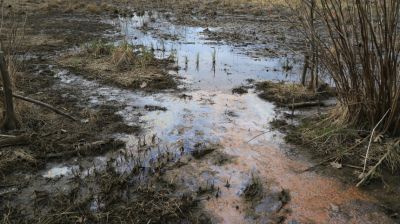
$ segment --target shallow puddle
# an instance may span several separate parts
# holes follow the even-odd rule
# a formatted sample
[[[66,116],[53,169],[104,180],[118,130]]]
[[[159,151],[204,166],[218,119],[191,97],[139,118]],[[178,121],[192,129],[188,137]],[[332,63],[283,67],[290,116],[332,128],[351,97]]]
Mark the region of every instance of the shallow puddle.
[[[236,47],[220,41],[218,42],[207,40],[207,30],[218,30],[218,28],[190,27],[186,26],[175,25],[166,19],[162,14],[146,12],[144,16],[137,16],[136,14],[130,18],[122,18],[114,23],[119,23],[127,41],[136,45],[143,45],[150,49],[154,49],[157,57],[166,57],[172,54],[176,58],[179,69],[179,75],[187,79],[194,88],[205,90],[229,90],[234,86],[241,85],[246,79],[263,80],[292,80],[297,79],[295,71],[297,68],[294,57],[266,58],[255,58],[244,54],[254,48],[265,48],[269,45],[256,45]],[[285,71],[284,66],[295,67],[290,71]]]

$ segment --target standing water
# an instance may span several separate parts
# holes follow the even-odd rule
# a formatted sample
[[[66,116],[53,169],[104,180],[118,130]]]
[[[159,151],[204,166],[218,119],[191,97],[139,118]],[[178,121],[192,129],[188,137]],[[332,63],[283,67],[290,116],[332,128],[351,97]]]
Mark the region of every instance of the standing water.
[[[185,165],[166,174],[171,180],[182,181],[184,188],[196,190],[204,184],[211,184],[218,188],[216,196],[204,201],[205,208],[221,223],[271,223],[282,221],[284,216],[289,223],[329,223],[374,223],[379,220],[383,222],[387,221],[373,206],[374,200],[353,187],[343,184],[332,178],[325,177],[313,172],[300,172],[313,164],[301,159],[295,160],[289,156],[288,147],[284,144],[280,133],[269,131],[269,122],[273,120],[276,114],[274,105],[260,99],[254,91],[241,95],[232,94],[231,89],[252,80],[296,80],[297,66],[290,72],[281,72],[287,58],[254,58],[247,55],[245,51],[251,51],[252,47],[237,47],[221,42],[214,42],[207,40],[206,32],[217,28],[190,27],[175,25],[156,13],[147,13],[143,16],[135,16],[131,18],[121,18],[114,23],[121,25],[126,41],[153,49],[157,57],[175,57],[179,69],[177,75],[184,78],[184,86],[187,90],[183,93],[168,92],[150,95],[101,85],[94,82],[85,80],[66,71],[58,71],[60,82],[57,88],[67,88],[71,86],[81,89],[84,95],[90,99],[89,106],[93,107],[106,104],[119,104],[124,106],[118,113],[123,116],[127,124],[145,126],[144,136],[151,138],[175,152],[183,151],[190,153],[202,144],[216,146],[217,152],[199,159],[194,159]],[[42,176],[49,178],[71,175],[73,168],[79,162],[74,160],[68,164],[51,166]],[[245,192],[249,184],[254,184],[256,178],[262,193],[257,201],[249,201],[245,199]],[[118,136],[127,142],[126,151],[133,153],[142,139],[136,136],[123,135]],[[144,109],[147,104],[167,109],[147,112]],[[93,163],[100,167],[106,159],[98,156]],[[132,161],[126,160],[121,169],[130,169]],[[364,209],[369,209],[375,214],[363,213]],[[118,157],[112,153],[104,157]]]

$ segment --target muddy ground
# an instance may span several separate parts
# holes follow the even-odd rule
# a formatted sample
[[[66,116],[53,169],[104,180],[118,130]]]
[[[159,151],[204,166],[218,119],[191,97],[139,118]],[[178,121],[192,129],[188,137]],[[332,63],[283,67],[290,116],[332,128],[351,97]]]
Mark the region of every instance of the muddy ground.
[[[274,105],[260,99],[252,83],[266,79],[280,79],[291,74],[282,67],[288,60],[294,64],[299,60],[292,52],[301,52],[304,46],[285,9],[270,7],[266,11],[252,5],[230,6],[219,1],[203,4],[188,1],[171,3],[165,2],[134,1],[130,3],[112,2],[50,2],[20,1],[26,7],[22,10],[12,3],[18,15],[28,14],[24,39],[17,49],[21,59],[15,79],[15,85],[18,93],[50,104],[77,118],[77,122],[37,106],[22,102],[17,105],[22,125],[22,130],[3,134],[27,137],[19,146],[1,148],[0,214],[4,223],[178,223],[396,223],[398,216],[398,204],[387,198],[399,189],[388,190],[376,182],[362,190],[355,188],[351,177],[341,174],[352,172],[329,168],[316,172],[298,172],[314,165],[319,158],[313,159],[284,143],[282,132],[269,131],[270,123],[278,114]],[[115,66],[110,53],[91,54],[87,47],[100,40],[115,46],[128,39],[132,48],[137,49],[133,66],[121,68]],[[147,40],[160,39],[163,43],[158,46],[136,40],[139,36]],[[140,66],[145,52],[150,54],[151,63]],[[196,52],[187,53],[192,48],[206,49],[206,57]],[[166,24],[176,32],[167,32],[161,28]],[[274,63],[258,67],[265,58]],[[164,49],[176,44],[184,50],[174,49]],[[244,84],[237,93],[231,89]],[[215,60],[212,49],[219,49]],[[235,57],[234,64],[224,58]],[[132,26],[126,30],[119,23]],[[134,16],[131,24],[124,22]],[[241,63],[250,63],[245,66],[234,66]],[[201,47],[189,42],[200,42]],[[181,26],[185,27],[184,32],[179,32]],[[190,76],[197,71],[198,75]]]

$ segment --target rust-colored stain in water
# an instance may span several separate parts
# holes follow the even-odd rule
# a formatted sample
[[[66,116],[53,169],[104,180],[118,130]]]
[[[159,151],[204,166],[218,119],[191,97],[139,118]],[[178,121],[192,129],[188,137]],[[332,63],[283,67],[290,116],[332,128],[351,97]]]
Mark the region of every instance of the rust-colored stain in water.
[[[267,182],[272,182],[283,189],[290,190],[291,200],[287,206],[291,211],[288,220],[293,219],[303,222],[327,223],[331,221],[329,215],[332,206],[339,206],[355,200],[370,201],[374,200],[369,197],[353,186],[346,186],[335,179],[322,176],[312,172],[298,172],[312,165],[304,161],[295,161],[288,158],[282,151],[275,147],[267,147],[268,143],[260,142],[256,144],[247,143],[245,140],[256,134],[246,129],[239,130],[233,128],[224,134],[222,143],[227,153],[232,153],[238,157],[235,163],[227,165],[226,169],[243,170],[241,171],[256,169],[261,179]],[[223,223],[241,223],[245,222],[241,209],[236,207],[240,202],[239,196],[232,191],[226,190],[222,192],[224,195],[220,200],[212,200],[207,203],[207,207],[221,217]]]

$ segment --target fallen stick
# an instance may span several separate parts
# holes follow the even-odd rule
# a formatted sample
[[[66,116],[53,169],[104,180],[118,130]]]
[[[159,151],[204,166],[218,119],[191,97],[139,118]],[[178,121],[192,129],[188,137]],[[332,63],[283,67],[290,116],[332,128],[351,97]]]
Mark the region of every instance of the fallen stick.
[[[289,108],[294,109],[309,107],[322,106],[324,106],[324,103],[322,102],[314,101],[310,101],[308,102],[304,102],[289,104],[285,105]]]
[[[62,115],[74,121],[78,121],[78,119],[73,117],[70,115],[50,105],[43,102],[26,97],[13,93],[13,97],[17,98],[18,99],[26,101],[44,107],[53,111],[58,114]]]
[[[363,173],[364,175],[366,168],[368,159],[370,148],[374,135],[375,131],[378,127],[380,124],[384,119],[389,112],[391,110],[389,109],[383,116],[373,129],[371,133],[369,142],[366,153],[365,158],[363,170],[362,174]]]
[[[357,166],[349,164],[343,164],[343,166],[344,166],[355,169],[362,170],[363,168],[364,167],[358,166]]]
[[[375,171],[384,160],[390,155],[391,151],[391,149],[388,149],[388,150],[382,158],[378,161],[375,166],[371,168],[367,174],[365,174],[363,178],[357,183],[356,187],[358,187],[362,185]]]
[[[32,136],[30,135],[22,135],[20,136],[12,137],[0,140],[0,148],[6,147],[13,146],[27,145],[31,143],[31,140]]]
[[[272,132],[270,131],[263,131],[263,132],[257,135],[251,139],[246,142],[248,143],[261,136],[269,132]]]
[[[299,172],[302,173],[307,172],[312,170],[319,166],[320,166],[328,162],[337,158],[338,156],[336,155],[334,156],[328,157],[328,158],[316,164],[315,164],[308,168],[301,171]]]
[[[18,136],[10,135],[0,134],[0,137],[3,138],[14,138]]]

